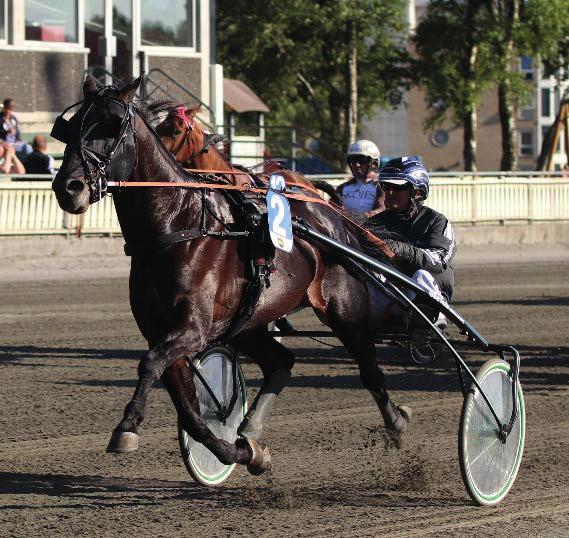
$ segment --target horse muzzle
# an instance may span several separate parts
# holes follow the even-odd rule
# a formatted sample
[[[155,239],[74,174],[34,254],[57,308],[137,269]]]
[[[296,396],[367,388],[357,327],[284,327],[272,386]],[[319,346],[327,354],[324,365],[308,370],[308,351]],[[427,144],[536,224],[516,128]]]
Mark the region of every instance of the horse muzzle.
[[[79,214],[84,213],[88,209],[90,201],[90,192],[85,177],[66,178],[60,178],[58,172],[52,184],[52,189],[56,196],[60,208],[65,211],[72,214]]]

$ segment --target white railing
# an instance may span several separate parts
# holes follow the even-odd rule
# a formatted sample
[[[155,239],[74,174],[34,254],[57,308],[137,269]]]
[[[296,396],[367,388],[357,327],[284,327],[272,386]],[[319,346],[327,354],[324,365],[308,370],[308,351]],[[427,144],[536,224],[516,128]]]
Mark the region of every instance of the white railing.
[[[107,197],[102,201],[90,207],[84,215],[71,215],[62,211],[59,206],[51,188],[51,182],[39,181],[29,182],[0,182],[0,235],[48,235],[52,234],[77,235],[81,233],[90,234],[104,234],[121,233],[111,197]]]
[[[569,220],[569,179],[559,175],[555,177],[542,178],[512,177],[432,177],[432,187],[428,202],[430,206],[443,213],[455,224],[466,223]],[[79,216],[69,215],[60,210],[51,188],[51,183],[46,181],[0,182],[0,235],[95,234],[108,234],[121,233],[111,197],[91,206],[86,214]],[[339,183],[343,178],[336,177],[327,179],[332,183]]]
[[[434,174],[431,178],[431,189],[428,201],[429,206],[443,213],[451,221],[456,224],[465,223],[569,220],[569,177],[565,174],[556,172],[552,173],[531,172],[523,173],[506,172],[497,174],[482,173],[475,177],[470,174],[457,173]],[[321,175],[308,177],[315,179],[324,179],[332,184],[337,185],[348,179],[350,175]]]

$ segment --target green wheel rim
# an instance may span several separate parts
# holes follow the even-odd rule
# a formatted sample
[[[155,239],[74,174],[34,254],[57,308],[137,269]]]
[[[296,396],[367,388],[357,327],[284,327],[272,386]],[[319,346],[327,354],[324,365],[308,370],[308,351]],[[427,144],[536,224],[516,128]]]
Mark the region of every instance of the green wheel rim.
[[[209,486],[217,486],[224,482],[231,474],[236,464],[227,465],[223,464],[203,445],[194,441],[184,429],[179,425],[178,434],[180,449],[186,468],[195,481],[202,485]],[[222,425],[213,414],[216,408],[197,377],[194,378],[198,395],[202,417],[216,436],[229,442],[234,442],[237,437],[236,431],[247,410],[246,385],[239,363],[236,369],[238,379],[237,386],[238,398],[227,425]],[[215,348],[205,353],[199,358],[194,360],[194,366],[199,369],[209,385],[207,366],[215,368],[222,365],[224,371],[231,371],[231,362],[228,356],[228,351],[222,348]],[[228,405],[233,390],[227,390],[227,386],[232,386],[231,379],[225,379],[223,391],[218,384],[211,387],[222,405]]]
[[[508,437],[505,444],[500,441],[496,422],[488,406],[474,385],[465,400],[461,417],[459,441],[459,458],[462,477],[469,494],[474,501],[481,505],[496,505],[506,496],[515,481],[523,453],[525,438],[525,408],[522,390],[518,380],[517,387],[517,397],[518,413],[512,431]],[[509,376],[510,368],[509,364],[503,360],[493,359],[484,364],[476,374],[476,379],[486,393],[501,421],[505,423],[509,423],[512,407],[512,383]]]

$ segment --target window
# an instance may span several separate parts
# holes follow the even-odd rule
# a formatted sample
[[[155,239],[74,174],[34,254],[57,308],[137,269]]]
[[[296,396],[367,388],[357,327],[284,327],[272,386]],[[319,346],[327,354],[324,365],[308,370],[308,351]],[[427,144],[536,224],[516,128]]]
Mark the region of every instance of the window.
[[[163,0],[159,2],[155,0],[141,0],[141,44],[145,46],[195,47],[195,0]]]
[[[78,43],[78,0],[52,0],[49,2],[45,2],[37,0],[25,0],[25,39],[31,41]]]
[[[533,131],[529,130],[522,130],[520,134],[520,156],[533,156],[534,151],[533,142]]]
[[[533,75],[533,61],[532,57],[528,56],[520,56],[520,71],[524,76],[524,80],[533,80],[534,76]]]
[[[548,88],[541,88],[541,115],[544,117],[551,117],[551,90]]]
[[[534,115],[534,109],[533,104],[529,104],[521,107],[519,116],[521,120],[532,120]]]
[[[432,134],[430,138],[431,143],[436,147],[441,147],[446,146],[449,140],[449,133],[443,129],[439,129]]]

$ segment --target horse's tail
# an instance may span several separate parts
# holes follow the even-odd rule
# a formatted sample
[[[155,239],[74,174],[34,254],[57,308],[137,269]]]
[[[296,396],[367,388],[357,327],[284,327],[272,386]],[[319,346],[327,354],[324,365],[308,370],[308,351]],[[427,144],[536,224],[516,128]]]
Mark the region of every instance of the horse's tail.
[[[325,193],[329,196],[331,201],[337,205],[342,206],[342,200],[336,188],[332,185],[325,181],[321,180],[310,180],[313,186]]]

